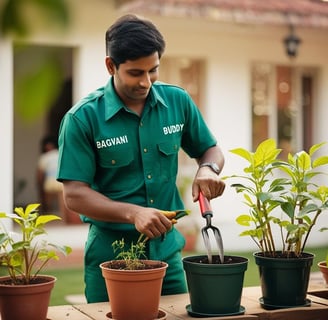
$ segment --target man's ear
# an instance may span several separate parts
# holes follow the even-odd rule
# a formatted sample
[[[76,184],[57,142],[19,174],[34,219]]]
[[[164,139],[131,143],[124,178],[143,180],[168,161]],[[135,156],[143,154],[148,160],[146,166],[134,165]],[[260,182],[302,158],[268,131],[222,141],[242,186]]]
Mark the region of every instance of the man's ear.
[[[108,71],[110,75],[114,75],[115,73],[116,68],[114,63],[112,59],[110,58],[112,57],[106,56],[105,61],[106,66]]]

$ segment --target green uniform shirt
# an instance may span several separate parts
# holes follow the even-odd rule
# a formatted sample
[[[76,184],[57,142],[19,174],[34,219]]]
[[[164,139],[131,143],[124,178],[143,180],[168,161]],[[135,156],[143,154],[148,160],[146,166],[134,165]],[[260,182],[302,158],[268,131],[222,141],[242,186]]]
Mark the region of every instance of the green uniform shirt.
[[[112,199],[144,206],[153,207],[164,210],[171,210],[182,209],[183,205],[176,186],[176,179],[178,167],[178,152],[181,146],[189,156],[195,158],[200,157],[208,148],[216,145],[216,139],[212,136],[199,111],[188,94],[182,89],[176,86],[155,82],[152,87],[141,117],[129,110],[117,95],[110,80],[107,85],[94,92],[74,106],[66,115],[61,126],[59,142],[59,159],[58,180],[78,180],[89,184],[96,190]],[[84,220],[106,227],[117,229],[135,228],[134,226],[121,224],[95,221],[85,217]]]

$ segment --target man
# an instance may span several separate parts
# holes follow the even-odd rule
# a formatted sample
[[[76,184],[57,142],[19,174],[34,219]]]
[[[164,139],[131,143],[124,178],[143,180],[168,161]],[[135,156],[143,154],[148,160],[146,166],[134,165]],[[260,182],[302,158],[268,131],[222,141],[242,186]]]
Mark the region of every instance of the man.
[[[58,180],[63,182],[66,205],[76,212],[81,213],[83,221],[90,224],[89,232],[85,250],[85,271],[86,297],[88,302],[108,301],[108,297],[99,266],[101,262],[115,258],[111,244],[115,240],[124,238],[125,242],[136,242],[141,232],[149,238],[146,256],[150,259],[166,261],[169,265],[164,280],[162,294],[174,294],[187,292],[181,258],[181,251],[185,242],[184,238],[172,225],[171,221],[159,211],[183,209],[183,204],[176,186],[178,155],[180,147],[191,157],[196,159],[199,165],[192,187],[193,200],[197,202],[200,189],[209,200],[223,194],[225,185],[218,176],[224,164],[224,159],[221,151],[205,123],[197,107],[187,93],[179,87],[158,82],[160,59],[165,49],[165,42],[161,34],[150,21],[140,19],[133,15],[126,15],[117,20],[106,32],[106,67],[111,77],[106,85],[92,93],[78,103],[65,115],[61,127],[59,141],[60,156],[58,174]]]

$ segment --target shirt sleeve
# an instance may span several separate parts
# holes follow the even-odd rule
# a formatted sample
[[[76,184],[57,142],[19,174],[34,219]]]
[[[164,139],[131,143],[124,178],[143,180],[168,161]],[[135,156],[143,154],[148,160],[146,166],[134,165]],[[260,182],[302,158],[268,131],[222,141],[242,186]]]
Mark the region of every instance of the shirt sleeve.
[[[59,139],[59,155],[57,176],[57,180],[61,181],[66,180],[82,181],[91,185],[94,179],[94,175],[96,170],[95,165],[95,157],[94,148],[90,134],[86,126],[81,121],[81,120],[71,113],[67,113],[64,118],[61,125]]]

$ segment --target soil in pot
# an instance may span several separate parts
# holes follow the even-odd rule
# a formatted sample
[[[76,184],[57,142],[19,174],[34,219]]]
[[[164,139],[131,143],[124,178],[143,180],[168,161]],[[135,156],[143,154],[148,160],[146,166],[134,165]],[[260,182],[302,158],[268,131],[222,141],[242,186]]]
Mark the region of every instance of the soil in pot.
[[[155,261],[154,263],[150,264],[143,262],[145,261],[140,260],[134,262],[134,270],[141,270],[154,269],[163,267],[163,263],[159,261]],[[103,267],[111,269],[122,270],[127,270],[127,265],[126,261],[122,260],[113,260],[103,264]]]
[[[244,278],[244,274],[247,268],[248,262],[247,258],[236,256],[224,256],[224,263],[221,264],[218,256],[213,256],[213,263],[210,264],[206,255],[192,256],[183,258],[183,265],[185,270],[190,300],[190,305],[186,306],[188,314],[195,317],[225,316],[243,314],[245,310],[243,306],[240,305]]]

